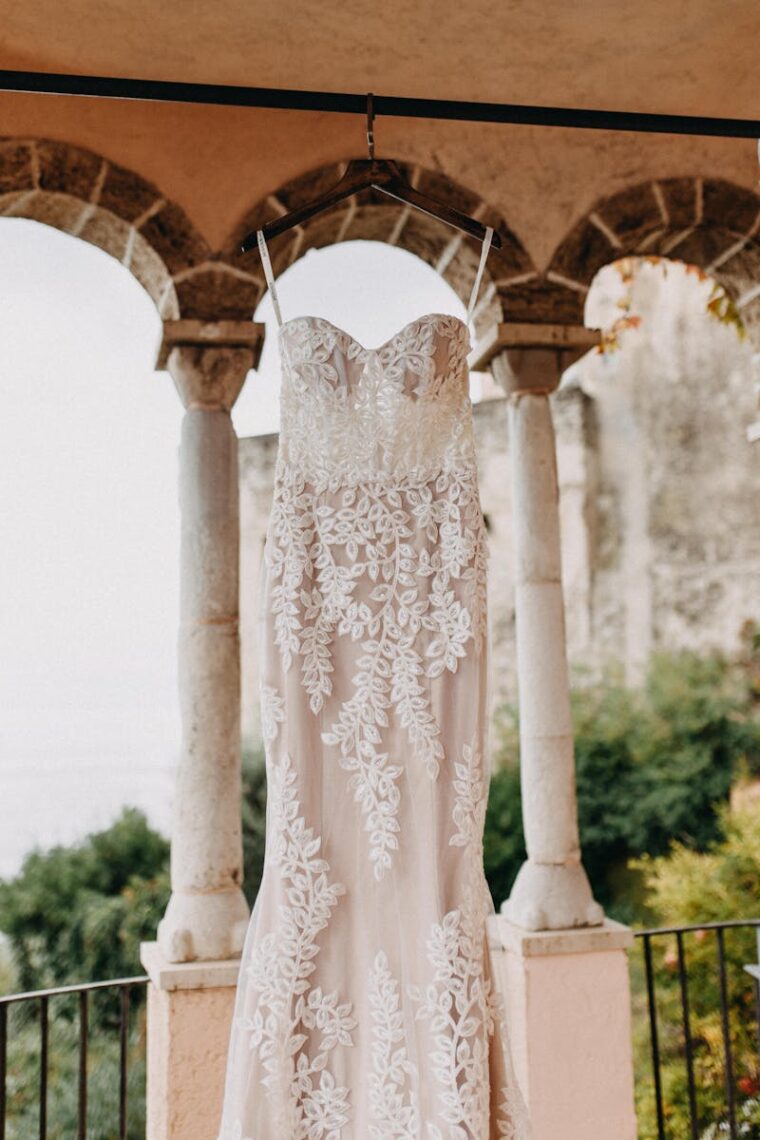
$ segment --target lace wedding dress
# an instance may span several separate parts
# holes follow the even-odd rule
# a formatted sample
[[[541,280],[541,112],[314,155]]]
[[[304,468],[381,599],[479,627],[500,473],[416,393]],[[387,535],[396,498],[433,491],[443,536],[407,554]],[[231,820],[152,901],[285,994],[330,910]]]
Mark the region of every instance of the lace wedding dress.
[[[486,748],[488,639],[486,605],[487,537],[479,499],[468,381],[469,326],[459,318],[432,313],[413,321],[377,349],[368,349],[327,320],[309,316],[282,322],[266,246],[260,233],[259,244],[279,323],[282,361],[281,426],[260,599],[261,705],[268,788],[265,867],[244,947],[232,1029],[219,1140],[480,1140],[528,1137],[510,1062],[502,1005],[492,983],[485,920],[494,909],[482,868],[482,837],[489,776]],[[473,292],[472,309],[491,236],[489,231]]]

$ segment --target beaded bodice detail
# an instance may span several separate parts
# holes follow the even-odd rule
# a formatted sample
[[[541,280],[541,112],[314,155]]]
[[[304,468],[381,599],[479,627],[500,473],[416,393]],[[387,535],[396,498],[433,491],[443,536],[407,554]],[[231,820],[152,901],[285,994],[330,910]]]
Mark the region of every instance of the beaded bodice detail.
[[[283,373],[281,397],[281,435],[280,464],[316,487],[332,487],[375,480],[393,480],[415,475],[423,481],[444,469],[459,469],[475,463],[469,396],[467,358],[470,348],[469,327],[457,317],[432,312],[409,323],[378,348],[367,348],[327,319],[312,316],[298,317],[283,324],[280,333]]]

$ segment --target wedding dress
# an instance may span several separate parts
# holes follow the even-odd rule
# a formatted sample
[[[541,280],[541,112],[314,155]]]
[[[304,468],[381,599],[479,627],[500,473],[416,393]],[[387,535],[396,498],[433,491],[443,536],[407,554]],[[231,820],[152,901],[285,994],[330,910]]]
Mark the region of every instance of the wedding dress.
[[[482,839],[489,775],[487,748],[487,534],[479,500],[468,377],[469,327],[459,318],[433,312],[410,322],[378,348],[368,349],[326,319],[306,315],[283,322],[265,241],[258,242],[277,318],[282,361],[281,426],[259,604],[262,721],[268,788],[265,865],[243,952],[231,1034],[220,1140],[483,1140],[528,1137],[512,1069],[501,1001],[493,986],[484,921],[494,910],[482,867]],[[470,319],[493,231],[487,233],[468,314]]]

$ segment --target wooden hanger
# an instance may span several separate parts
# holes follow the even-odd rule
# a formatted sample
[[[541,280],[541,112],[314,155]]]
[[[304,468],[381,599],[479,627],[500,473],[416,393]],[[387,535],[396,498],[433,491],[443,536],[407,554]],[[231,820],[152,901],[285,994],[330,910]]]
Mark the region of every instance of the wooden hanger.
[[[333,207],[345,199],[371,188],[410,206],[482,241],[486,235],[486,226],[477,220],[420,192],[410,185],[395,162],[376,158],[374,151],[374,114],[372,93],[367,95],[367,129],[368,159],[350,161],[343,176],[334,187],[310,202],[264,225],[261,229],[266,240],[274,237]],[[256,230],[246,236],[241,245],[241,251],[247,252],[257,244]],[[491,245],[501,249],[502,242],[499,233],[494,231]]]

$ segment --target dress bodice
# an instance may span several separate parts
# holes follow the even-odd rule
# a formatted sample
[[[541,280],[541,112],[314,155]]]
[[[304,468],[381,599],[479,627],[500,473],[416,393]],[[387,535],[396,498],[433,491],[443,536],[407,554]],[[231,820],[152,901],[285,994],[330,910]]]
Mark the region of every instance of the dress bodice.
[[[469,328],[460,318],[433,312],[410,322],[378,348],[367,348],[326,319],[310,316],[289,319],[280,328],[282,367],[280,461],[308,482],[328,487],[380,479],[429,478],[441,469],[473,464],[474,448],[471,426],[467,358],[470,348]]]

